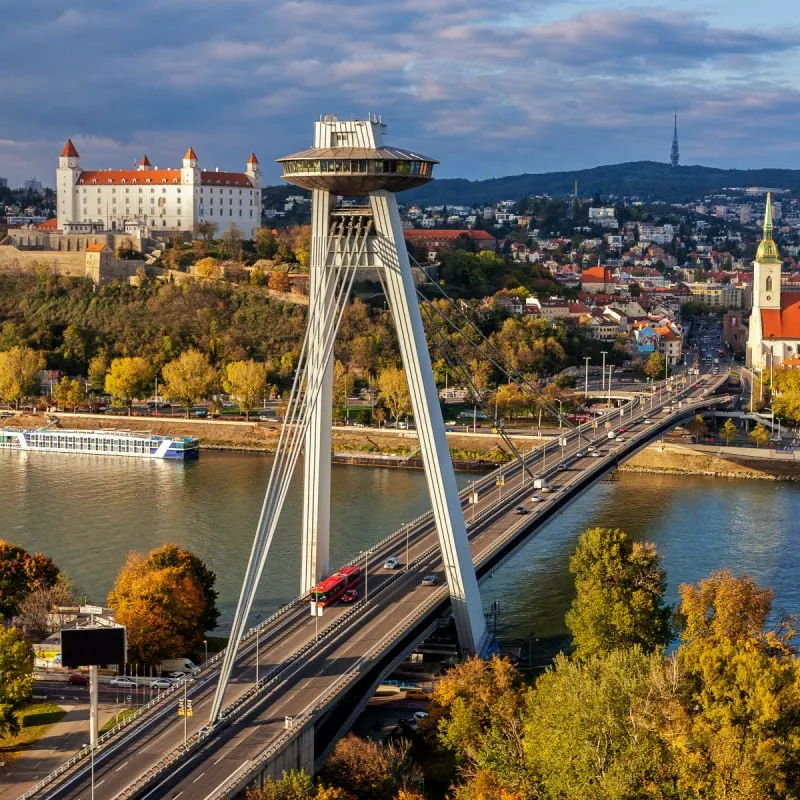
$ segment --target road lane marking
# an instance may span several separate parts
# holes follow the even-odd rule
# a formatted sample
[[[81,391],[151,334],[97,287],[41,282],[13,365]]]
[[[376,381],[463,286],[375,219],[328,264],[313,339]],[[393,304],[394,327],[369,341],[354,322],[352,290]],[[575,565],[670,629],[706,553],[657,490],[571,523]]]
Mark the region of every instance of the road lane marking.
[[[193,780],[192,783],[196,783],[205,773],[205,771],[204,771]]]
[[[128,761],[126,761],[116,769],[115,768],[114,772],[118,772],[124,768],[128,763]]]

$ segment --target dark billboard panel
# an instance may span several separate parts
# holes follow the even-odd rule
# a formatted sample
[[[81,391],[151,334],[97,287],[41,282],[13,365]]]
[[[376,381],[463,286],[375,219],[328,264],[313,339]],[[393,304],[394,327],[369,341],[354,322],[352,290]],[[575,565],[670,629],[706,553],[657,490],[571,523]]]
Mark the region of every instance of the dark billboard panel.
[[[61,630],[61,665],[68,668],[76,668],[84,666],[123,665],[126,660],[126,647],[125,628],[121,626],[109,627],[94,626]]]

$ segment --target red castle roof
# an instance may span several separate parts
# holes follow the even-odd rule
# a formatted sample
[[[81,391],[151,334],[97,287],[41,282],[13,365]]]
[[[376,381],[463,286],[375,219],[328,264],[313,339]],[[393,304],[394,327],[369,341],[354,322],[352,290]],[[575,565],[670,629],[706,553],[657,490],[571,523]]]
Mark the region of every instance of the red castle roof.
[[[184,159],[189,159],[198,160],[198,158],[195,152],[192,147],[189,147],[185,155],[184,154]]]
[[[60,154],[61,157],[79,157],[78,152],[70,139],[68,139],[63,148]]]

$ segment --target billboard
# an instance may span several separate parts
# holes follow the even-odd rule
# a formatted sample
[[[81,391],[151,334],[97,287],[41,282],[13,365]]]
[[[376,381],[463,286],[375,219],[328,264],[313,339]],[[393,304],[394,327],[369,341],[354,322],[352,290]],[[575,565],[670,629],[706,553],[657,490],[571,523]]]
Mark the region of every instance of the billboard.
[[[646,327],[636,332],[636,343],[638,353],[652,353],[656,351],[659,343],[659,336],[654,329],[650,327]]]
[[[126,629],[122,626],[97,626],[61,629],[61,660],[63,667],[76,668],[84,666],[122,665],[127,661],[126,646]]]

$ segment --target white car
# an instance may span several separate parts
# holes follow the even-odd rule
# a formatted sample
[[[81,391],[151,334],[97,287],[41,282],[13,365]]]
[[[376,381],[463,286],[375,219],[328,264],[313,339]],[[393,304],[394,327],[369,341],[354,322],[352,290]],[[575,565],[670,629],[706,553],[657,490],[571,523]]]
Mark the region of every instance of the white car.
[[[595,451],[596,449],[597,448],[593,445],[589,445],[587,449],[588,452],[591,453]]]
[[[162,677],[154,680],[149,683],[150,688],[162,689],[166,689],[171,688],[175,685],[173,681],[167,678]]]
[[[420,722],[428,717],[428,713],[423,711],[415,711],[413,714],[413,718],[416,722]]]
[[[110,681],[110,685],[120,687],[134,687],[138,686],[137,681],[131,678],[124,676],[121,676],[114,678]]]
[[[399,559],[393,556],[384,561],[383,568],[386,569],[393,570],[399,568],[401,565]]]
[[[575,453],[576,458],[582,458],[585,456],[585,452],[582,450],[580,450]]]
[[[530,502],[534,503],[539,502],[541,502],[543,498],[538,495],[539,494],[535,494],[530,498]]]
[[[644,424],[652,424],[653,420],[649,418],[645,418],[643,421]]]
[[[592,451],[591,456],[595,458],[599,458],[603,455],[601,451],[597,451],[597,450],[593,452]]]

